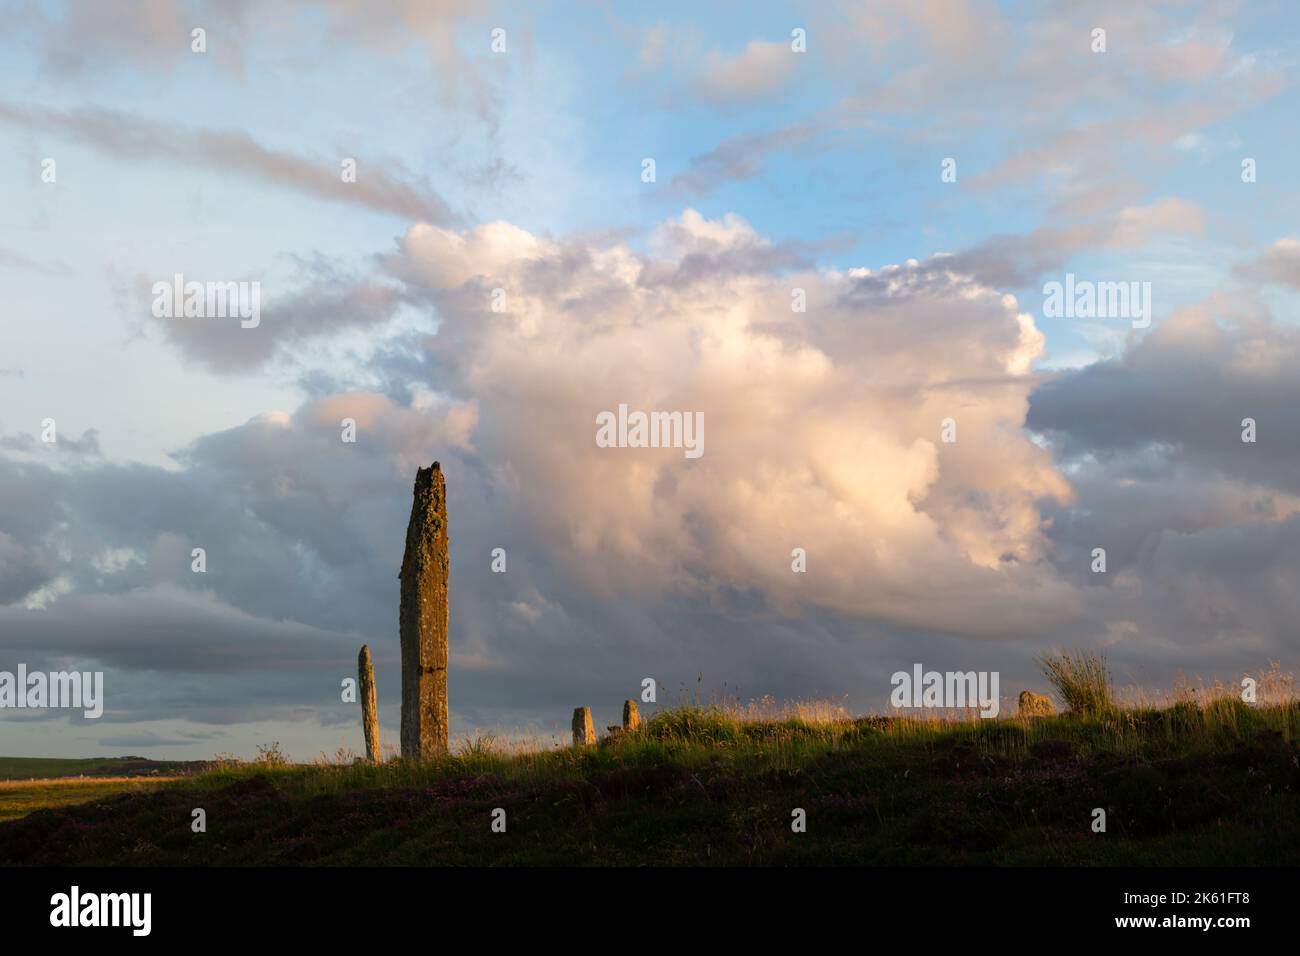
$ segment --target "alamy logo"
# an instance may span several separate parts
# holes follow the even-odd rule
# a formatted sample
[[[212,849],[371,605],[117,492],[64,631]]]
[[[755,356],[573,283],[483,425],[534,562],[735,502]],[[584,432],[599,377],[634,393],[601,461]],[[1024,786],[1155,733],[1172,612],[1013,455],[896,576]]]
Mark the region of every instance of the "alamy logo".
[[[93,893],[81,894],[78,886],[73,885],[69,893],[56,893],[51,898],[50,925],[56,927],[131,927],[136,937],[148,936],[151,931],[151,893]]]
[[[258,281],[186,282],[182,274],[176,274],[171,283],[160,281],[152,285],[153,296],[152,313],[155,318],[240,318],[242,328],[257,328],[260,324],[261,289]]]
[[[0,670],[0,708],[30,709],[61,708],[83,709],[83,715],[90,719],[97,719],[103,714],[103,672],[28,672],[25,664],[20,664],[16,673]]]
[[[619,404],[617,413],[604,410],[596,415],[596,445],[602,448],[685,448],[685,458],[698,459],[704,452],[704,412],[651,412],[633,411],[629,413],[627,404]]]
[[[957,709],[979,706],[981,718],[996,718],[1000,711],[999,672],[949,672],[925,671],[920,663],[914,665],[912,672],[898,671],[891,676],[891,684],[895,686],[890,699],[895,708],[950,708]]]
[[[1145,328],[1150,325],[1152,310],[1151,285],[1150,281],[1098,282],[1076,279],[1073,273],[1066,273],[1064,284],[1054,281],[1046,283],[1043,287],[1043,313],[1048,318],[1113,318],[1132,319],[1132,328]]]

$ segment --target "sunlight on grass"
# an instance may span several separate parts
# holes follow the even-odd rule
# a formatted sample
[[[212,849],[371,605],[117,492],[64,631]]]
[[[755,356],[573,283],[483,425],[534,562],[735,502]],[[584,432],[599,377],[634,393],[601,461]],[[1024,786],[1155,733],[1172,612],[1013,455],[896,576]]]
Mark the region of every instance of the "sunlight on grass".
[[[496,783],[504,791],[521,784],[557,784],[583,774],[620,767],[730,763],[737,766],[794,769],[821,756],[847,749],[957,745],[1000,757],[1023,759],[1040,747],[1068,748],[1069,752],[1154,757],[1164,750],[1186,751],[1219,746],[1249,732],[1271,732],[1290,742],[1300,728],[1300,708],[1292,679],[1275,664],[1259,674],[1260,704],[1245,704],[1230,686],[1217,685],[1177,689],[1156,707],[1157,695],[1130,695],[1131,704],[1114,702],[1103,660],[1086,656],[1066,659],[1053,659],[1061,682],[1057,689],[1073,708],[1055,717],[981,719],[975,711],[855,717],[838,701],[778,702],[770,698],[747,702],[717,697],[709,703],[684,703],[652,713],[637,732],[603,739],[595,746],[576,748],[479,734],[461,741],[448,755],[423,762],[404,760],[392,754],[380,764],[371,764],[344,748],[309,765],[288,765],[274,744],[267,748],[275,758],[251,763],[232,761],[196,779],[201,787],[220,787],[252,774],[268,774],[282,787],[323,793],[367,787],[438,787],[463,778]]]
[[[154,789],[168,783],[184,779],[179,777],[96,777],[27,781],[0,781],[0,822],[21,818],[36,810],[75,805],[119,794]]]

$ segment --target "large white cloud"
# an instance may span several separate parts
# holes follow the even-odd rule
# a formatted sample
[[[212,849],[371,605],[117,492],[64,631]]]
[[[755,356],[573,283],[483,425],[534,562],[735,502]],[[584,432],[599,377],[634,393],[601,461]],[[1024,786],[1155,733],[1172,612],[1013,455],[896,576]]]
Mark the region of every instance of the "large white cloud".
[[[501,222],[460,234],[424,224],[411,228],[386,266],[438,309],[443,323],[430,342],[442,389],[478,404],[474,446],[541,541],[595,593],[678,594],[724,603],[728,595],[760,593],[773,609],[792,616],[816,608],[905,625],[971,633],[1008,633],[1040,628],[1073,612],[1075,597],[1048,574],[1038,501],[1068,498],[1071,490],[1045,454],[1020,430],[1043,338],[1012,297],[943,268],[942,260],[839,273],[772,269],[777,250],[736,216],[712,222],[689,210],[652,234],[647,255],[621,245],[595,246],[543,239]],[[688,461],[681,450],[599,448],[595,442],[596,416],[624,403],[634,409],[704,413],[704,457]],[[799,546],[810,555],[807,575],[791,572],[791,550]],[[941,421],[956,421],[957,442],[941,442]],[[807,312],[792,309],[795,288],[807,296]]]

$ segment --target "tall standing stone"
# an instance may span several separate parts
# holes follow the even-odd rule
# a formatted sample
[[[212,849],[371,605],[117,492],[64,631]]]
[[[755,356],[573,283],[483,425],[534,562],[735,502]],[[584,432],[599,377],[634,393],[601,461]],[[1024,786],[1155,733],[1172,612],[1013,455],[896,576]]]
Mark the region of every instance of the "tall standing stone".
[[[572,722],[573,746],[581,746],[596,743],[596,737],[590,707],[577,707],[574,712]]]
[[[449,615],[448,598],[449,561],[445,482],[438,461],[429,469],[418,468],[401,572],[400,631],[402,658],[401,748],[403,757],[423,759],[446,753],[448,746],[447,672]]]
[[[622,727],[625,732],[632,732],[638,729],[640,725],[640,718],[637,702],[631,699],[627,699],[624,703],[622,723]]]
[[[360,651],[358,660],[359,686],[362,710],[363,731],[365,740],[367,759],[372,762],[380,762],[381,758],[379,727],[377,715],[377,696],[373,665],[368,645],[363,645]]]

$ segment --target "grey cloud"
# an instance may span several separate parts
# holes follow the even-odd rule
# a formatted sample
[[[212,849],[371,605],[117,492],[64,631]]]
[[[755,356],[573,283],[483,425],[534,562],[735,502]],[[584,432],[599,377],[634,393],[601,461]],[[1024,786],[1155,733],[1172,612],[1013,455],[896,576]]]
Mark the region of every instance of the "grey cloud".
[[[746,134],[725,140],[709,151],[691,158],[686,169],[676,174],[669,184],[671,193],[677,197],[705,195],[728,183],[745,181],[762,173],[764,160],[772,153],[796,147],[810,140],[819,132],[817,127],[809,125],[795,125],[760,134]]]
[[[0,449],[26,453],[63,454],[97,457],[101,455],[97,429],[87,429],[79,440],[65,435],[57,435],[57,442],[46,443],[27,433],[8,435],[0,435]]]
[[[40,610],[0,606],[0,624],[6,633],[5,652],[11,656],[34,651],[86,657],[114,667],[163,672],[231,673],[244,671],[307,670],[343,666],[356,643],[355,636],[338,634],[294,622],[259,619],[203,594],[165,586],[116,594],[69,595]]]
[[[140,279],[133,300],[141,314],[150,315],[152,327],[161,330],[163,337],[195,362],[221,374],[254,371],[277,359],[291,358],[297,348],[326,340],[346,330],[378,325],[392,319],[406,299],[400,287],[365,278],[357,279],[339,274],[316,272],[297,288],[281,297],[275,288],[263,283],[261,294],[261,316],[258,326],[245,328],[239,319],[152,318],[146,293],[153,280]],[[170,282],[170,277],[156,280]]]
[[[30,550],[6,532],[0,532],[0,605],[21,599],[50,581],[50,574],[46,565]]]
[[[1172,316],[1119,358],[1054,376],[1031,395],[1026,425],[1046,437],[1070,475],[1077,496],[1069,505],[1046,503],[1044,509],[1054,546],[1052,560],[1063,576],[1085,590],[1085,615],[1072,634],[1080,641],[1091,641],[1125,664],[1150,670],[1165,660],[1195,676],[1199,668],[1220,679],[1263,667],[1268,660],[1289,660],[1299,648],[1291,624],[1298,610],[1294,584],[1300,575],[1300,351],[1296,330],[1256,313],[1241,299],[1221,297]],[[1242,443],[1242,417],[1258,421],[1257,443]],[[1091,572],[1093,548],[1106,549],[1106,574]]]
[[[60,476],[41,465],[11,460],[0,452],[0,590],[0,605],[21,600],[53,580],[58,570],[57,542],[50,540],[50,533],[65,517],[62,501],[62,481]]]
[[[1137,248],[1157,237],[1199,235],[1203,229],[1203,214],[1195,204],[1176,198],[1164,198],[1144,206],[1130,206],[1103,213],[1077,217],[1067,226],[1043,225],[1024,235],[991,235],[970,248],[930,261],[928,267],[945,269],[974,276],[986,283],[1000,287],[1021,288],[1032,284],[1045,274],[1059,271],[1076,256],[1090,251]]]
[[[153,733],[138,733],[134,734],[110,735],[98,738],[98,746],[112,748],[122,747],[131,748],[142,748],[192,746],[196,743],[221,739],[220,734],[192,734],[176,737],[170,737]]]
[[[1050,435],[1066,458],[1101,457],[1158,447],[1172,463],[1214,474],[1231,476],[1288,492],[1300,492],[1300,374],[1300,334],[1286,325],[1246,319],[1217,321],[1213,307],[1198,307],[1168,319],[1119,358],[1058,375],[1032,394],[1026,423],[1029,428]],[[1252,445],[1241,440],[1243,418],[1257,421],[1258,441]]]

